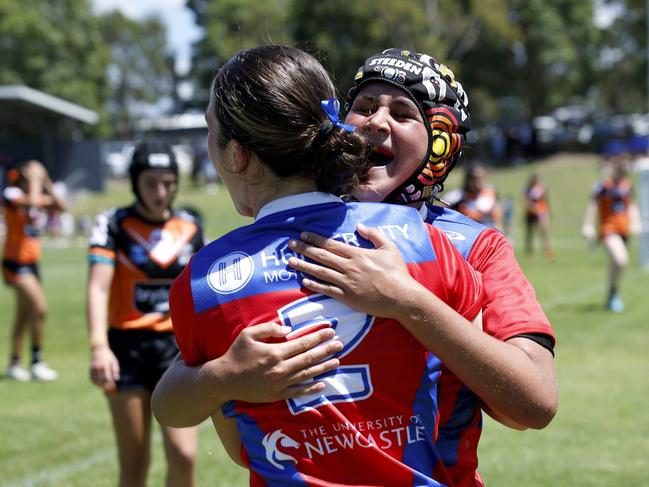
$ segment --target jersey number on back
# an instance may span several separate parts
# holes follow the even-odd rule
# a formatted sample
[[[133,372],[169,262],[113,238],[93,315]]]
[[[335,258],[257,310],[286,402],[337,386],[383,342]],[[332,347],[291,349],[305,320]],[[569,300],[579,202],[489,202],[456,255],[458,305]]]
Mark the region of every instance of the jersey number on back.
[[[344,345],[343,349],[335,356],[339,358],[345,356],[355,348],[369,332],[374,321],[374,317],[360,312],[332,298],[322,295],[316,294],[295,301],[286,305],[278,310],[278,315],[283,325],[292,327],[293,332],[305,331],[311,328],[320,328],[324,325],[332,327]],[[370,396],[373,390],[370,376],[369,365],[365,364],[341,366],[334,371],[321,375],[313,380],[325,382],[326,388],[320,393],[287,400],[289,409],[294,415],[309,409],[316,408],[324,404],[362,400]]]

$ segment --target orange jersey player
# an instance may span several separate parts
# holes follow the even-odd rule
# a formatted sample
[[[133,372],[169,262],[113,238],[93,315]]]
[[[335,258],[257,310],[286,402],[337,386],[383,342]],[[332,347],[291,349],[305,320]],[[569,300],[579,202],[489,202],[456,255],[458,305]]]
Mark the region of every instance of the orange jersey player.
[[[550,216],[550,208],[547,188],[540,180],[538,174],[533,174],[525,188],[523,196],[525,203],[525,227],[526,231],[525,246],[525,250],[527,254],[532,254],[532,242],[534,229],[538,228],[542,241],[544,252],[547,258],[552,259],[554,255],[550,242],[549,232]]]
[[[44,166],[39,161],[31,160],[22,163],[8,172],[8,185],[3,192],[7,232],[5,240],[2,263],[3,277],[6,283],[14,288],[17,300],[16,315],[12,334],[10,363],[5,375],[9,378],[20,381],[34,380],[53,381],[59,375],[42,360],[42,343],[47,311],[47,300],[40,280],[39,263],[41,252],[39,233],[44,217],[43,210],[60,211],[65,210],[65,203],[53,189],[53,185]],[[32,365],[29,371],[21,367],[21,356],[24,338],[28,328],[31,329],[32,343]]]
[[[129,170],[136,203],[131,206],[107,211],[98,215],[90,240],[89,255],[88,305],[87,309],[91,352],[90,376],[92,381],[107,393],[116,435],[120,464],[119,485],[145,486],[148,462],[141,460],[149,457],[151,423],[150,394],[158,381],[178,352],[171,325],[168,301],[170,287],[175,277],[180,274],[194,253],[204,245],[201,226],[195,217],[186,212],[174,210],[171,205],[178,188],[178,167],[173,153],[167,144],[146,142],[136,146]],[[180,429],[162,427],[168,464],[168,486],[194,486],[194,462],[197,446],[196,428]]]
[[[596,235],[604,246],[609,257],[608,292],[606,303],[607,310],[620,313],[624,310],[624,304],[619,295],[619,284],[622,273],[629,260],[627,241],[631,234],[636,234],[640,232],[640,218],[638,208],[634,201],[632,184],[628,176],[628,166],[630,154],[627,145],[620,141],[611,141],[605,148],[605,169],[610,170],[610,175],[593,186],[591,200],[587,207],[582,228],[582,234],[590,240],[594,240]],[[597,216],[598,228],[596,231],[595,222]]]
[[[502,208],[495,188],[486,182],[487,171],[482,165],[476,164],[469,167],[466,172],[464,185],[459,200],[455,205],[457,210],[472,219],[488,227],[502,228]]]

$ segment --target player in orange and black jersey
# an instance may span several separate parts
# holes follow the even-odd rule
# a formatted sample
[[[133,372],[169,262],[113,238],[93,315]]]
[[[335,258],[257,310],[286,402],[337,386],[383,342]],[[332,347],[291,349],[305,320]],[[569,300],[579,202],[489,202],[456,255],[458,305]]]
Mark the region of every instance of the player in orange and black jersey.
[[[120,465],[120,485],[145,486],[148,465],[151,423],[150,395],[157,382],[178,352],[169,315],[168,295],[172,281],[185,267],[193,253],[203,246],[202,229],[196,217],[187,212],[175,210],[171,206],[178,187],[178,167],[173,152],[165,143],[143,142],[136,147],[129,170],[136,203],[128,207],[109,210],[97,216],[90,240],[89,257],[90,268],[88,286],[88,320],[91,354],[90,375],[93,382],[107,393],[116,434]],[[197,446],[197,432],[195,428],[178,429],[162,427],[168,464],[168,486],[192,486],[194,481],[194,462]]]
[[[614,140],[606,144],[604,148],[604,169],[611,174],[593,186],[591,200],[588,205],[584,218],[582,229],[582,234],[588,239],[593,241],[597,235],[604,246],[609,257],[608,292],[606,303],[607,310],[620,313],[624,310],[624,304],[619,295],[619,284],[622,272],[629,260],[627,245],[628,236],[640,233],[640,217],[639,210],[634,201],[633,188],[631,181],[628,176],[628,167],[631,156],[630,150],[624,141]],[[599,228],[595,231],[595,221],[597,215]]]
[[[14,288],[17,300],[16,315],[12,334],[10,363],[6,373],[6,377],[20,381],[27,381],[33,379],[43,381],[53,381],[59,375],[42,360],[43,335],[47,311],[47,302],[40,279],[39,270],[39,263],[41,252],[39,237],[40,225],[44,218],[43,210],[60,211],[65,210],[65,203],[53,189],[53,185],[44,166],[37,160],[24,161],[7,173],[8,184],[2,193],[5,209],[6,235],[2,260],[3,277],[6,283]],[[32,360],[31,371],[21,367],[21,355],[24,337],[29,327],[31,331],[32,349]]]
[[[457,210],[472,219],[488,227],[502,228],[502,208],[495,188],[486,182],[487,171],[485,167],[480,164],[473,164],[466,169],[464,185],[461,191],[461,195],[454,206]]]
[[[525,204],[525,250],[526,254],[531,255],[533,251],[533,235],[535,228],[538,228],[540,235],[544,252],[547,258],[551,260],[555,257],[550,241],[549,229],[550,219],[550,209],[548,193],[547,189],[540,179],[539,174],[532,174],[523,192],[523,196]]]

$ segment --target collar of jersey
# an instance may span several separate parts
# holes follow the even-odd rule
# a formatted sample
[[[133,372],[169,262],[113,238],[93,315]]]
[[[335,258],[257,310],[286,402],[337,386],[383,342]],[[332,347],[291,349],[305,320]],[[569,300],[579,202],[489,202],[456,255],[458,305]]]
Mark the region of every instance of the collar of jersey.
[[[427,206],[424,202],[419,208],[418,211],[421,217],[424,222],[427,221],[428,213],[429,211]]]
[[[306,206],[336,202],[343,203],[340,198],[331,194],[322,192],[306,192],[287,196],[276,199],[269,202],[262,207],[256,216],[255,221],[275,213],[287,210]]]

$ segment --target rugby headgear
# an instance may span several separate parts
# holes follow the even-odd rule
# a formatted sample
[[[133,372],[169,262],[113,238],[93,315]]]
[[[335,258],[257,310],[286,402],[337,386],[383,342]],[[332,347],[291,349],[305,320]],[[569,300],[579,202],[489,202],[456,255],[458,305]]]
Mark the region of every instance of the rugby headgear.
[[[349,111],[362,86],[373,81],[383,81],[403,89],[419,108],[428,132],[428,147],[424,158],[412,175],[384,199],[389,202],[408,203],[430,199],[434,194],[443,190],[443,182],[461,155],[465,138],[471,127],[470,117],[467,109],[468,98],[461,84],[456,80],[451,70],[430,56],[403,49],[391,48],[368,58],[356,73],[354,84],[348,93],[345,109]]]
[[[170,171],[178,178],[179,171],[176,158],[171,148],[168,144],[161,141],[142,141],[137,144],[134,150],[129,168],[129,174],[131,182],[132,190],[139,203],[146,206],[139,193],[137,182],[140,174],[145,170],[154,169],[160,169]]]

